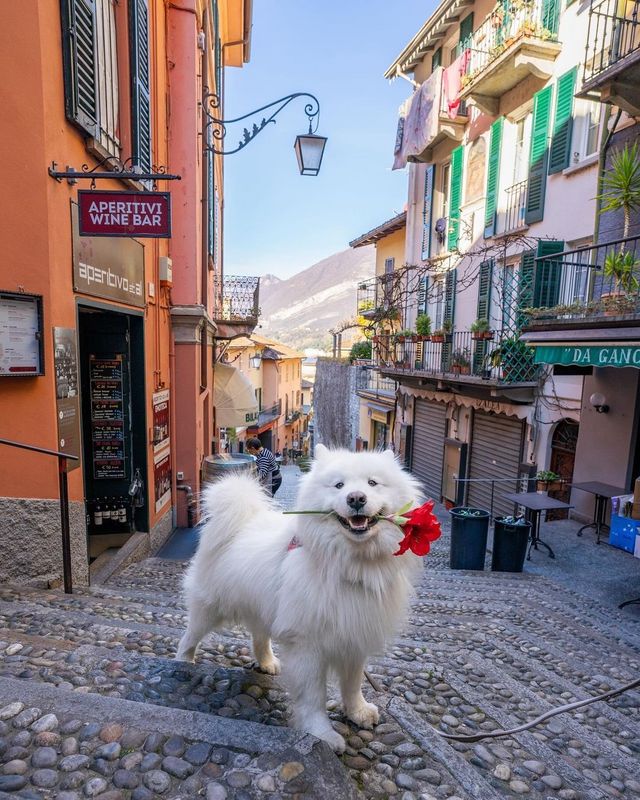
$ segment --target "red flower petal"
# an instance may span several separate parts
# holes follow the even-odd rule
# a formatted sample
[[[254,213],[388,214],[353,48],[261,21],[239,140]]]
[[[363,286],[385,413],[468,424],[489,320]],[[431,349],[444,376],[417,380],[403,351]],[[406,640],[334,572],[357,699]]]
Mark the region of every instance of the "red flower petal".
[[[404,537],[399,545],[399,550],[393,555],[401,555],[409,549],[415,554],[421,556],[428,555],[430,548],[430,543],[440,537],[441,533],[440,524],[433,513],[434,501],[432,500],[403,515],[408,519],[402,526]]]

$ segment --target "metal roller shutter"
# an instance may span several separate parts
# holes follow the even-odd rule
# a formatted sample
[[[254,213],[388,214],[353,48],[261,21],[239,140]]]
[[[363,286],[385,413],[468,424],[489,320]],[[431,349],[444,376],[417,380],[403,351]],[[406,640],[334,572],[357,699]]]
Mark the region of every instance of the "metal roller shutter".
[[[515,476],[519,476],[523,442],[523,421],[501,415],[487,414],[475,411],[473,419],[469,474],[471,479],[514,478],[513,482],[503,482],[495,484],[493,503],[494,516],[513,514],[514,503],[504,499],[505,494],[518,491],[518,482]],[[470,483],[467,498],[468,505],[491,510],[491,483],[486,483]]]
[[[416,399],[415,403],[411,471],[423,482],[427,496],[438,501],[441,499],[444,450],[444,442],[446,430],[446,407],[444,403],[432,402]]]

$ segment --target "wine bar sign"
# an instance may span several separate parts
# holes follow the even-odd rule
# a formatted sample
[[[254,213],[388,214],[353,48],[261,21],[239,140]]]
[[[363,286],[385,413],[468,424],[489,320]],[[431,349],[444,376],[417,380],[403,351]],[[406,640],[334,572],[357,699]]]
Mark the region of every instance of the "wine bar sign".
[[[171,213],[170,194],[165,192],[134,192],[79,190],[78,194],[79,216],[79,236],[94,236],[148,238],[171,238]]]

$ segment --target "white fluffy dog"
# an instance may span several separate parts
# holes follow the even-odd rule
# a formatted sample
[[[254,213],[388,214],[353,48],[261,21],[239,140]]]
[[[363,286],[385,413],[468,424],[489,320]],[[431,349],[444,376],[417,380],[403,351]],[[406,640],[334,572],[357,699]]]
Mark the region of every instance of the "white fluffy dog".
[[[419,505],[421,498],[418,483],[400,467],[390,451],[355,453],[344,450],[329,450],[318,444],[312,470],[302,478],[296,509],[323,511],[323,515],[283,516],[252,478],[243,476],[228,477],[205,491],[206,522],[197,551],[185,576],[185,590],[189,616],[188,629],[181,640],[176,659],[193,661],[197,645],[207,633],[226,624],[244,623],[252,634],[254,655],[262,670],[277,675],[281,667],[271,648],[271,637],[280,642],[285,681],[293,703],[293,725],[327,741],[336,751],[343,751],[346,742],[332,727],[326,713],[326,682],[329,669],[338,675],[345,715],[362,727],[371,727],[378,722],[378,709],[364,699],[361,689],[366,658],[383,649],[386,639],[395,631],[403,617],[413,583],[420,573],[422,560],[410,552],[394,557],[403,531],[390,521],[376,521],[375,516],[392,514],[409,504]],[[289,548],[294,536],[296,547]]]

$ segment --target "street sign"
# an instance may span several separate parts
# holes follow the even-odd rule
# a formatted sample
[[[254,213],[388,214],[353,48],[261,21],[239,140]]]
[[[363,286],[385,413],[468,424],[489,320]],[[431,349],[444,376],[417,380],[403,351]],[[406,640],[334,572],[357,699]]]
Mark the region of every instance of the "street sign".
[[[107,191],[78,190],[79,218],[79,236],[133,237],[131,238],[171,238],[171,214],[170,193],[160,192]]]

